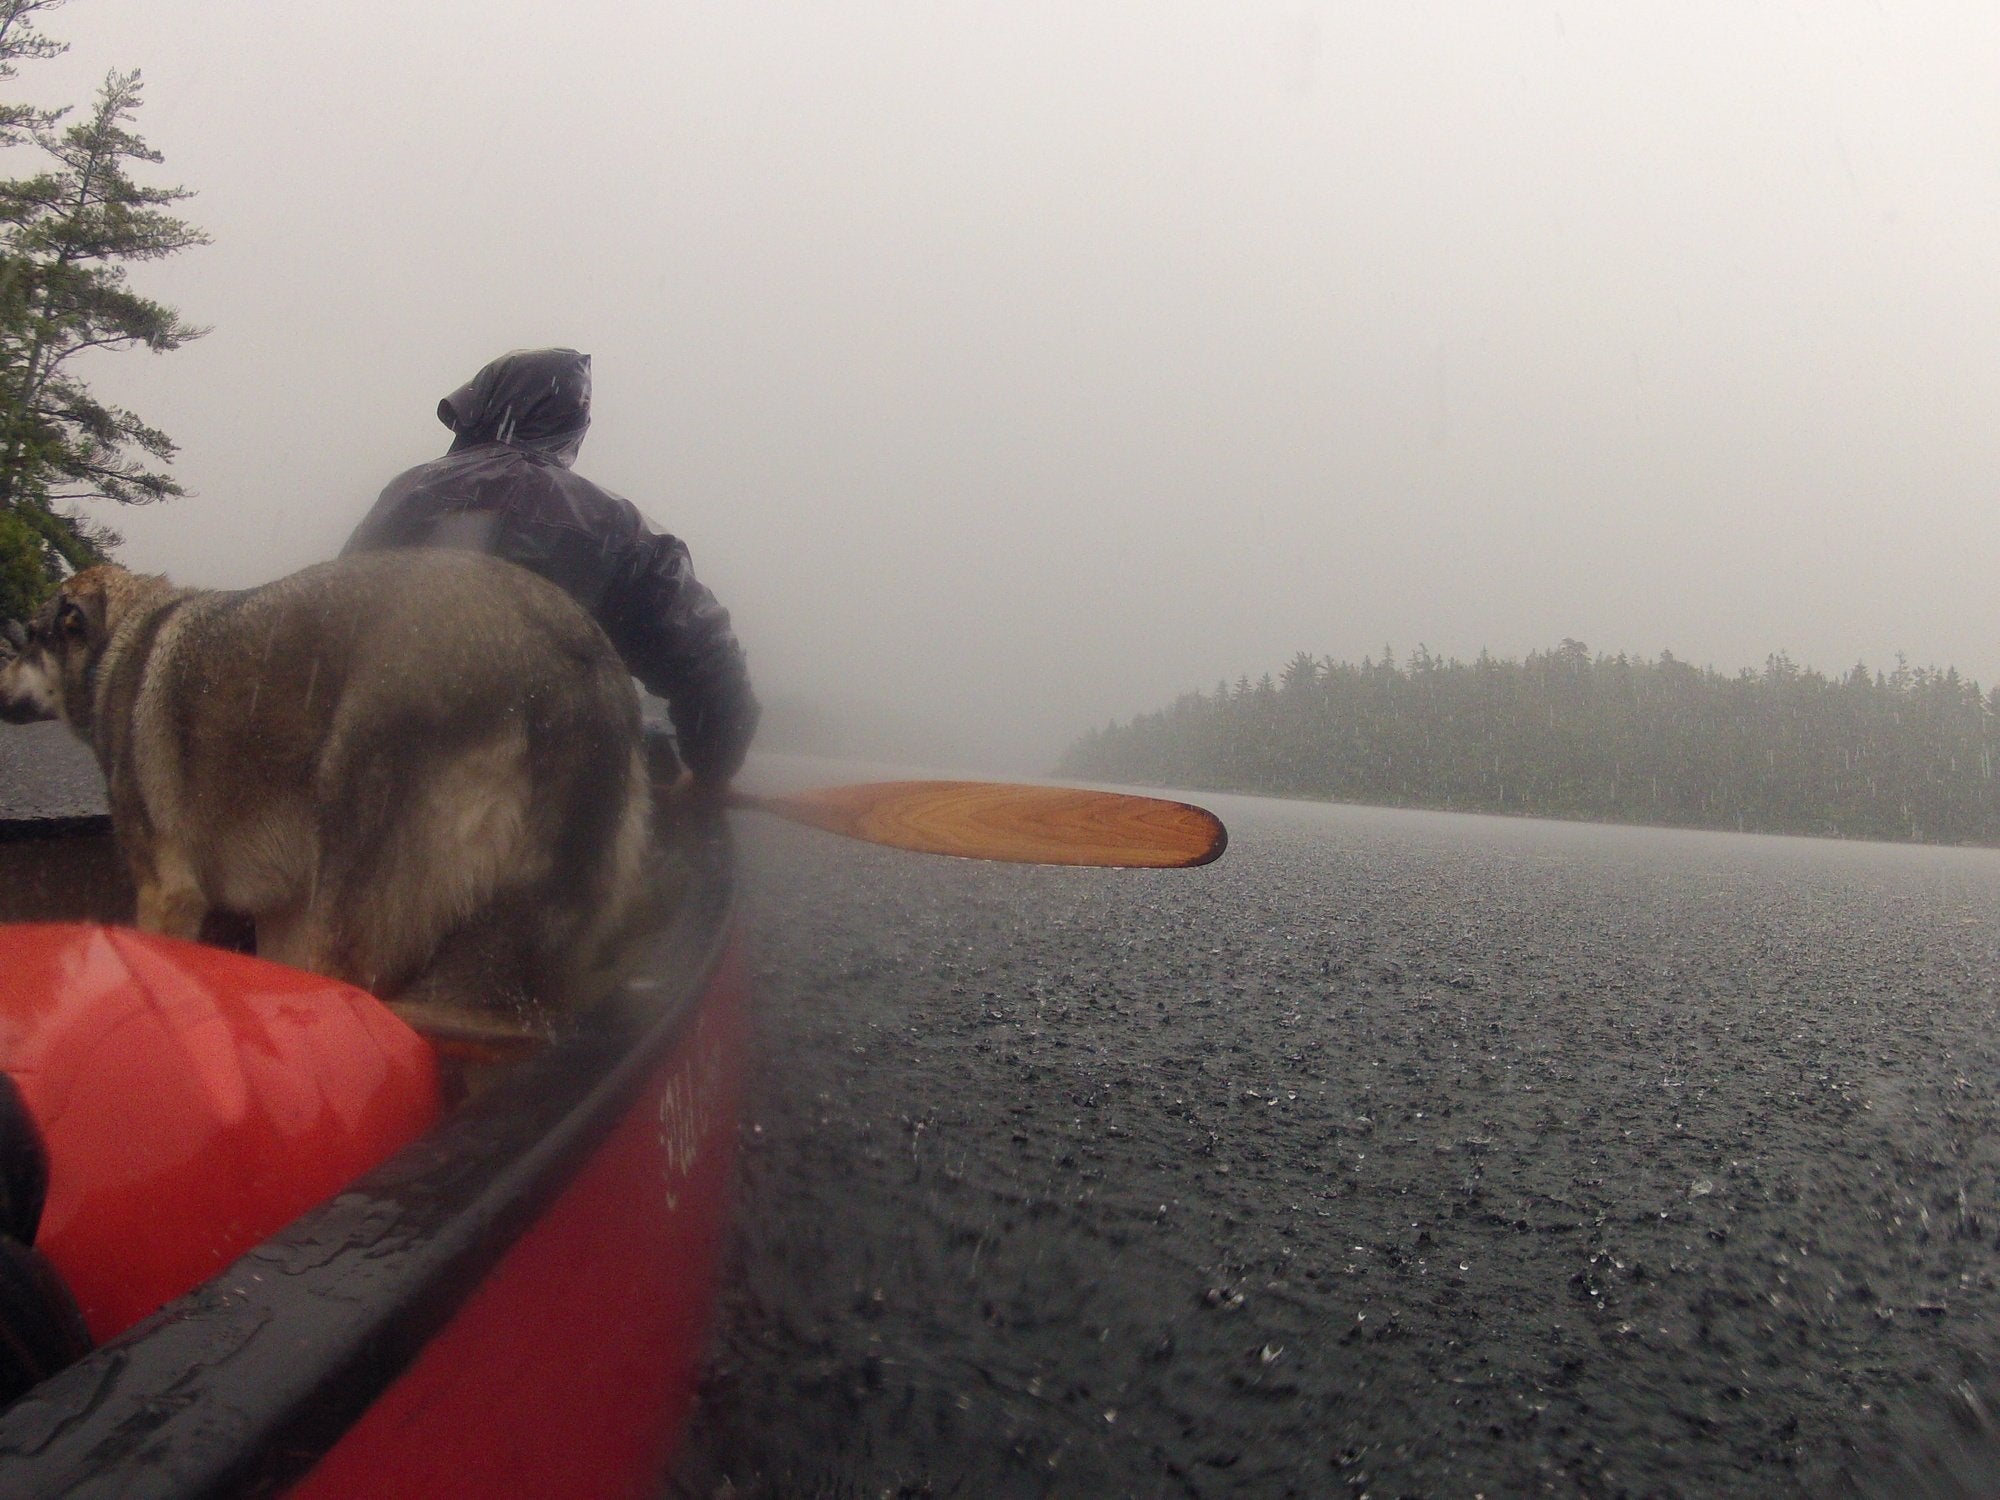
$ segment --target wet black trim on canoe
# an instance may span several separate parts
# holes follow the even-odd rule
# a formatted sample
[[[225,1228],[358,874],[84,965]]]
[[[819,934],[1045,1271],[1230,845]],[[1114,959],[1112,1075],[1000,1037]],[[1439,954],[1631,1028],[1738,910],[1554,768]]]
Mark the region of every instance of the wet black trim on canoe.
[[[721,961],[734,914],[728,836],[718,820],[695,845],[696,877],[649,953],[643,977],[579,1020],[576,1032],[466,1106],[431,1133],[189,1294],[34,1390],[0,1416],[0,1497],[157,1500],[269,1494],[299,1479],[407,1367],[637,1100],[644,1082],[679,1043]]]

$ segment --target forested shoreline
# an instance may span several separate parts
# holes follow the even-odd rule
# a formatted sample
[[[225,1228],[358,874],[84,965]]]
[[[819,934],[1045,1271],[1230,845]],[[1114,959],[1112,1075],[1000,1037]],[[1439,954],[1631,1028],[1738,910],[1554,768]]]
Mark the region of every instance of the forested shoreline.
[[[1897,667],[1829,676],[1775,654],[1760,672],[1723,673],[1663,654],[1656,660],[1597,654],[1568,639],[1524,659],[1445,660],[1421,648],[1400,665],[1389,650],[1358,665],[1298,653],[1279,675],[1185,695],[1168,708],[1085,735],[1065,753],[1059,774],[1075,778],[1421,807],[1709,828],[1945,843],[2000,844],[2000,688],[1989,695],[1952,669]]]

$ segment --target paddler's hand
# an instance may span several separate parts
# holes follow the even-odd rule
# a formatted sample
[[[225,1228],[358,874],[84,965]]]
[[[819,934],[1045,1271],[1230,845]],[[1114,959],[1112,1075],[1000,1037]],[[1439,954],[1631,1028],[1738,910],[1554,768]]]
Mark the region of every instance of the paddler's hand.
[[[705,815],[719,810],[727,805],[729,790],[727,781],[691,773],[683,779],[682,785],[685,789],[683,794],[691,808]]]
[[[655,785],[655,808],[660,816],[670,819],[710,818],[728,803],[728,783],[684,772],[680,778],[669,786]]]

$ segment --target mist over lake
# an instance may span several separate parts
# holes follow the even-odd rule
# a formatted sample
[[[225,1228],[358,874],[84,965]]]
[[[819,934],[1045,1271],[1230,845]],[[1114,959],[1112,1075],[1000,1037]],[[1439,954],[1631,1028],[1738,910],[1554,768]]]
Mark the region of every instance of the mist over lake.
[[[17,97],[49,107],[86,100],[108,67],[144,69],[143,133],[209,244],[132,268],[132,285],[213,332],[165,358],[110,353],[82,365],[92,388],[170,434],[186,500],[88,509],[128,537],[120,560],[194,584],[259,584],[335,551],[391,475],[442,450],[435,403],[503,349],[559,343],[593,355],[597,420],[577,466],[689,542],[699,574],[732,610],[765,697],[836,732],[840,753],[1043,772],[1078,734],[1308,653],[1518,657],[1573,637],[1600,651],[1756,671],[1773,652],[1830,673],[1910,662],[2000,683],[1989,561],[2000,548],[2000,461],[1987,433],[2000,396],[1995,56],[2000,14],[1976,4],[1653,8],[1413,3],[1373,10],[1298,3],[786,7],[578,0],[560,16],[521,0],[458,8],[214,0],[199,25],[146,0],[77,0],[43,19],[69,52],[21,67]]]

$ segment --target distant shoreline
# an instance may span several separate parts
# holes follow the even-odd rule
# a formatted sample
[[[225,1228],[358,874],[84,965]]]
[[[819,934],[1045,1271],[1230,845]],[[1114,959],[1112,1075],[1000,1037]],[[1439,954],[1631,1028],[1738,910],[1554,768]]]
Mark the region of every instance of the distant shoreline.
[[[1761,673],[1724,674],[1675,660],[1596,656],[1577,641],[1517,661],[1482,656],[1471,664],[1418,652],[1400,666],[1390,653],[1357,665],[1296,655],[1281,674],[1184,696],[1166,709],[1091,733],[1070,746],[1061,774],[1152,786],[1178,786],[1342,803],[1620,824],[1961,847],[2000,847],[2000,698],[1950,669],[1908,667],[1828,676],[1775,654]]]
[[[1298,792],[1127,779],[1102,781],[1101,785],[1181,798],[1209,796],[1236,797],[1393,812],[1426,812],[1574,824],[1583,826],[1807,839],[1830,842],[1947,849],[2000,850],[2000,841],[1965,840],[1957,842],[1886,835],[1868,835],[1790,827],[1757,827],[1685,822],[1649,821],[1633,818],[1517,808],[1337,797]]]

